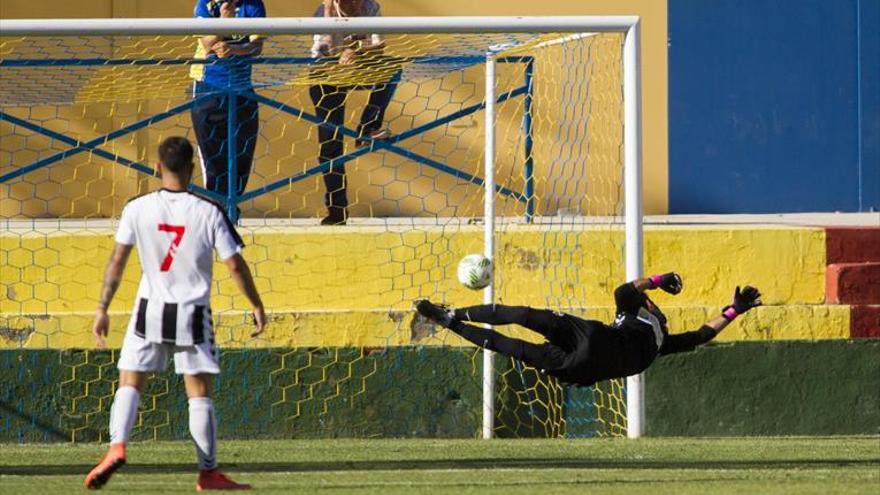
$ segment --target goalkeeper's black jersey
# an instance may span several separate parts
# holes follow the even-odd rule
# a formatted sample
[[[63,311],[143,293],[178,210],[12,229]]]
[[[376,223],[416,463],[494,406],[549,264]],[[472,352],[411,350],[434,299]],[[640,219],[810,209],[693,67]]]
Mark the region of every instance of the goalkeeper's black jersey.
[[[556,370],[547,370],[548,374],[558,377],[562,381],[588,387],[598,381],[635,375],[647,369],[658,355],[689,351],[713,338],[716,331],[704,325],[700,330],[670,335],[656,317],[645,308],[646,296],[630,283],[620,285],[615,292],[617,317],[612,326],[593,320],[586,320],[570,315],[564,315],[573,336],[564,367]]]

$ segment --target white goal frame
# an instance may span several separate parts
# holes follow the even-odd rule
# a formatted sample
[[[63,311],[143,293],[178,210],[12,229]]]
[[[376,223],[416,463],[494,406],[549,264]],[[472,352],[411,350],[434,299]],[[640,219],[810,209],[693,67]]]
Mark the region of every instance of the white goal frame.
[[[625,240],[625,264],[627,281],[642,277],[643,251],[641,176],[642,172],[640,45],[640,18],[636,16],[548,16],[544,17],[388,17],[366,18],[246,18],[224,19],[163,18],[143,19],[43,19],[1,20],[0,36],[188,35],[256,32],[269,34],[353,33],[442,33],[619,32],[625,35],[623,55]],[[492,53],[487,53],[486,81],[485,188],[484,254],[494,259],[494,206],[495,100],[494,59]],[[627,437],[640,438],[645,432],[644,375],[637,375],[627,378]],[[483,403],[483,438],[492,438],[494,429],[494,373],[492,353],[484,350]],[[485,290],[484,301],[490,303],[494,301],[493,283]]]

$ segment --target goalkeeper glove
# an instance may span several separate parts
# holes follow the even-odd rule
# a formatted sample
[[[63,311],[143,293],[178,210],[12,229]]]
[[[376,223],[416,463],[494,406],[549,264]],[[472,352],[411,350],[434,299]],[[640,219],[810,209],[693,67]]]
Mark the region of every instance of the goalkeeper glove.
[[[652,288],[659,288],[668,293],[675,295],[681,292],[683,287],[682,280],[679,274],[672,272],[660,275],[654,275],[650,277],[651,284]]]
[[[727,306],[722,310],[722,314],[728,321],[732,321],[738,316],[755,307],[762,305],[761,295],[758,289],[750,286],[745,286],[741,291],[739,286],[736,286],[732,304]]]

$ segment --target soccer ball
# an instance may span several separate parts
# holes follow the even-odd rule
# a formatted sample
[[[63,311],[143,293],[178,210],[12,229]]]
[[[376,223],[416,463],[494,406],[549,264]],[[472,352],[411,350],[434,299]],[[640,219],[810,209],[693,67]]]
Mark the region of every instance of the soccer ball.
[[[461,284],[470,289],[477,290],[487,287],[492,282],[492,262],[487,258],[480,254],[469,254],[463,258],[459,263],[457,271],[458,278]]]

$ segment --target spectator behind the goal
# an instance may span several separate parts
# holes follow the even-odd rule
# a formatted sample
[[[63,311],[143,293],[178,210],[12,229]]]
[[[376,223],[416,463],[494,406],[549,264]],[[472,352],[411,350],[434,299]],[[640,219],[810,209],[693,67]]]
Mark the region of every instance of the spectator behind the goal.
[[[193,65],[190,76],[194,79],[193,97],[209,95],[192,109],[191,115],[197,141],[206,189],[224,196],[228,195],[229,169],[228,115],[233,92],[244,93],[253,91],[251,79],[252,67],[245,58],[261,54],[264,41],[260,35],[246,35],[224,36],[209,35],[199,38],[195,59],[206,59],[209,63]],[[237,196],[244,192],[251,171],[259,125],[258,103],[242,95],[236,95],[235,138],[234,154],[235,166],[235,191]],[[266,16],[263,0],[197,0],[193,15],[198,18],[254,18]]]
[[[332,126],[319,126],[318,132],[319,146],[319,164],[333,160],[343,155],[344,147],[343,136],[335,126],[343,126],[345,121],[345,100],[350,90],[361,89],[370,90],[369,100],[363,111],[357,131],[356,146],[368,145],[371,141],[389,139],[391,134],[383,126],[385,113],[396,89],[401,74],[398,69],[384,83],[348,86],[317,84],[310,87],[310,96],[315,106],[317,117]],[[384,49],[385,43],[379,34],[315,34],[311,53],[314,58],[338,58],[338,65],[354,65],[360,57],[374,57]],[[328,214],[322,221],[322,225],[344,225],[348,217],[345,169],[344,165],[333,162],[323,176],[326,189],[325,198]],[[381,17],[380,4],[374,0],[324,0],[315,12],[314,17]]]

